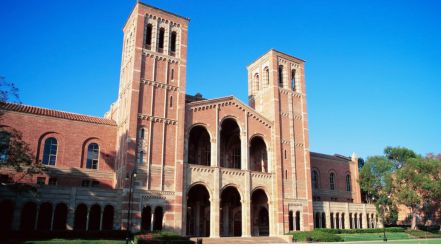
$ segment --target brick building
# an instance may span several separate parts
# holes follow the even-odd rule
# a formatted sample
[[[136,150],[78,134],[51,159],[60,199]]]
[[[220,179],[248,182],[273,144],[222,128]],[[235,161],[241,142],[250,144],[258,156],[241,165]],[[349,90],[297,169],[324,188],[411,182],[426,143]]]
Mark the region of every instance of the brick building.
[[[309,151],[304,60],[272,49],[247,66],[249,105],[232,96],[205,100],[201,95],[192,96],[186,95],[187,36],[189,19],[142,3],[137,3],[124,26],[124,36],[118,98],[103,118],[94,117],[17,104],[3,104],[2,137],[7,137],[8,129],[14,128],[22,133],[37,160],[48,168],[46,174],[25,178],[11,170],[2,169],[2,178],[20,180],[37,184],[39,196],[25,195],[16,198],[15,193],[2,188],[0,210],[4,229],[45,230],[67,229],[92,230],[127,228],[128,222],[132,230],[171,230],[189,236],[237,236],[282,235],[290,231],[310,230],[316,227],[343,228],[371,228],[377,226],[375,206],[361,203],[356,156],[348,157],[315,153]],[[133,178],[133,196],[129,204],[130,186]],[[7,149],[3,145],[1,153],[7,154]]]

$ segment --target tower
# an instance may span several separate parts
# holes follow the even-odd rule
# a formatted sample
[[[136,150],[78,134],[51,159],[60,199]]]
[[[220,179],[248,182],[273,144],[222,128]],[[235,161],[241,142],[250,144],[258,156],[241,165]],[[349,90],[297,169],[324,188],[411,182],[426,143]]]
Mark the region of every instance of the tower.
[[[272,131],[274,154],[273,162],[275,166],[276,198],[274,203],[277,207],[276,218],[278,233],[286,233],[291,230],[313,230],[313,214],[309,151],[308,130],[308,117],[306,107],[306,98],[304,68],[304,61],[272,49],[248,66],[248,86],[249,104],[258,112],[273,122],[274,127]]]
[[[141,226],[141,213],[148,200],[154,204],[150,210],[154,216],[155,209],[161,208],[161,218],[166,218],[168,226],[171,230],[179,228],[182,224],[183,154],[183,140],[184,133],[186,77],[187,33],[189,19],[142,3],[137,2],[123,29],[124,35],[118,101],[113,105],[111,111],[118,123],[116,165],[117,187],[128,189],[130,181],[125,178],[130,178],[129,174],[136,170],[136,178],[133,184],[134,189],[132,207],[132,221],[131,230],[138,230]],[[125,195],[123,209],[128,209],[129,194]],[[123,227],[127,226],[128,217],[122,216]],[[152,228],[156,217],[152,219],[152,224],[144,224]],[[162,215],[167,208],[167,217]]]

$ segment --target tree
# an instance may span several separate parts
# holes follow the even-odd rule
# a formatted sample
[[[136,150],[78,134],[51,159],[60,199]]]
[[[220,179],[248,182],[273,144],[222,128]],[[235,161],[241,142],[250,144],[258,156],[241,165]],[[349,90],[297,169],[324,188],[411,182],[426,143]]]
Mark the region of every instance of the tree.
[[[19,97],[18,88],[12,83],[5,80],[5,78],[0,76],[0,169],[4,169],[11,168],[20,173],[21,177],[17,180],[13,180],[12,184],[20,183],[21,179],[28,175],[42,174],[46,168],[39,163],[35,163],[34,157],[28,143],[25,142],[22,138],[22,133],[14,128],[3,125],[2,124],[5,112],[3,110],[2,105],[11,100],[19,101]]]
[[[410,209],[412,218],[411,223],[411,228],[416,230],[417,214],[420,212],[424,211],[425,206],[440,198],[441,194],[441,163],[439,160],[427,157],[415,156],[417,157],[411,157],[405,160],[401,168],[397,171],[395,181],[395,189],[398,203],[406,206]]]

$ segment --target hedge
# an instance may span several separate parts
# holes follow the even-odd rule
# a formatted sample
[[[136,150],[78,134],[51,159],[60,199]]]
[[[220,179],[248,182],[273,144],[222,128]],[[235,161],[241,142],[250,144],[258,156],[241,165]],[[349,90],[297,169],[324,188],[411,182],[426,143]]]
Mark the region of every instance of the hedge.
[[[314,230],[325,232],[327,233],[338,234],[347,234],[366,233],[380,233],[384,231],[383,228],[362,229],[329,229],[319,228]],[[405,230],[405,228],[401,227],[387,227],[386,230],[386,232],[404,232]]]
[[[172,232],[156,232],[154,233],[139,233],[135,235],[135,243],[140,244],[193,244],[195,243],[188,238],[189,237],[184,237]]]
[[[63,239],[99,239],[120,240],[124,240],[126,236],[126,231],[122,230],[96,231],[65,230],[66,231],[16,231],[2,232],[0,235],[0,242],[5,243],[20,243],[25,241],[36,240]]]
[[[304,242],[340,242],[344,240],[339,236],[331,233],[315,230],[313,231],[307,231],[293,232],[289,234],[293,235],[293,240],[297,242],[297,241]]]

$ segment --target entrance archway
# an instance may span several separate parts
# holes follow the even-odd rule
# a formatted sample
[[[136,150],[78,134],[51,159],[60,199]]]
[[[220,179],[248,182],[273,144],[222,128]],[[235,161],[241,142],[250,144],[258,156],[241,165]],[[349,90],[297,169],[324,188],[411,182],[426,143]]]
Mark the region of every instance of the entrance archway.
[[[88,230],[91,231],[95,231],[100,230],[101,214],[101,209],[100,205],[96,204],[92,206],[89,213],[89,219]]]
[[[210,165],[211,161],[211,146],[210,137],[208,132],[205,127],[201,126],[196,126],[191,129],[189,134],[188,155],[188,164],[206,165]]]
[[[191,187],[187,195],[187,235],[191,236],[208,237],[210,233],[210,196],[208,191],[204,185],[198,184]]]
[[[250,170],[262,172],[268,172],[268,168],[267,149],[266,144],[262,138],[258,136],[256,136],[251,139],[250,144]]]
[[[156,208],[154,212],[154,218],[153,227],[153,231],[160,231],[162,230],[163,214],[163,208],[161,207],[156,207]]]
[[[102,226],[102,230],[113,230],[114,209],[115,208],[111,205],[106,205],[103,212]]]
[[[221,167],[241,169],[241,148],[240,129],[236,121],[231,118],[226,118],[222,123],[220,133],[220,163]]]
[[[53,226],[53,230],[66,230],[67,216],[68,211],[67,206],[67,205],[63,203],[60,203],[56,205],[54,213]]]
[[[151,230],[151,207],[149,206],[145,206],[142,211],[141,222],[141,228],[143,231],[147,231],[150,232]]]
[[[14,204],[11,200],[5,200],[0,203],[0,231],[2,232],[9,231],[11,230],[12,220],[13,220]]]
[[[269,236],[269,218],[268,209],[269,207],[268,202],[268,198],[265,192],[261,189],[256,189],[252,194],[251,198],[252,230],[252,236]]]
[[[37,212],[37,206],[36,204],[32,202],[27,202],[23,207],[21,213],[21,222],[20,229],[24,231],[29,231],[34,230],[36,222]]]
[[[74,230],[86,230],[87,220],[87,207],[85,204],[81,204],[77,206],[75,213],[74,226]]]
[[[228,186],[223,190],[221,194],[220,215],[220,224],[221,236],[241,236],[242,224],[241,217],[241,213],[242,208],[241,203],[241,197],[237,189],[232,186]]]
[[[40,230],[46,231],[51,229],[52,217],[52,204],[47,202],[42,204],[41,203],[38,218],[38,220],[37,229]]]

